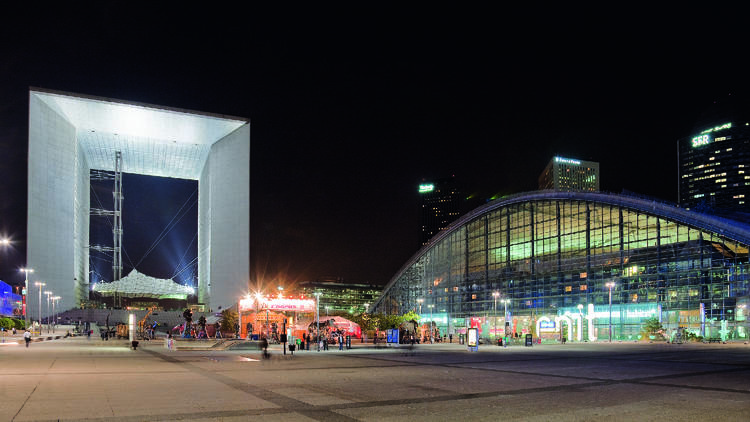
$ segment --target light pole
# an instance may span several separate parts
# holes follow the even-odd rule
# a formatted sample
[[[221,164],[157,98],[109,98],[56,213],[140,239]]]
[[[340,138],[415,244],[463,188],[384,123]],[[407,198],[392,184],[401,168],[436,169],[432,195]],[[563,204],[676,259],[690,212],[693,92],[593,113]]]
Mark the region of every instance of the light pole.
[[[434,306],[434,304],[431,304],[427,305],[430,310],[430,343],[432,344],[434,341],[433,336],[434,338],[434,331],[433,326],[434,322],[433,319],[433,315],[432,310]]]
[[[55,296],[52,298],[53,302],[52,301],[53,309],[53,327],[52,332],[54,333],[57,320],[56,313],[56,305],[57,301],[62,297],[58,296]]]
[[[38,287],[38,314],[39,332],[40,336],[42,334],[42,330],[41,309],[41,301],[42,289],[46,284],[46,283],[38,281],[33,284]]]
[[[50,295],[54,293],[50,291],[44,291],[44,292],[47,297],[47,319],[48,333],[49,333],[51,329],[50,322]]]
[[[316,337],[317,349],[318,353],[320,350],[320,337],[319,316],[319,306],[320,292],[315,292],[314,295],[316,298],[316,325],[317,333]]]
[[[26,329],[29,325],[28,313],[27,311],[28,305],[28,295],[29,291],[28,278],[28,274],[34,272],[34,270],[30,268],[23,268],[19,270],[25,273],[25,280],[24,291],[25,289],[24,298],[23,310],[25,322]]]
[[[609,341],[611,344],[612,340],[612,290],[615,286],[615,282],[607,282],[606,285],[609,289]]]
[[[496,325],[497,321],[497,300],[500,294],[498,291],[496,291],[492,293],[494,301],[494,329],[493,327],[495,339],[497,336],[497,329]]]

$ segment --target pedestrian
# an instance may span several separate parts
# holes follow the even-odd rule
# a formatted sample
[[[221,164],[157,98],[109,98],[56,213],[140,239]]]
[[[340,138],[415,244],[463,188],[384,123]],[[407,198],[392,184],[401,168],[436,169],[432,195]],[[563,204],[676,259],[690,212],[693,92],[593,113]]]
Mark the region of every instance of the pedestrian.
[[[343,349],[343,345],[344,341],[343,336],[340,332],[338,337],[339,343],[339,350],[342,351]]]
[[[261,341],[260,346],[262,350],[262,354],[265,359],[269,358],[270,356],[267,349],[268,349],[268,342],[265,336],[264,336]]]
[[[26,329],[24,335],[23,335],[25,342],[27,348],[28,348],[31,341],[31,334],[28,329]]]

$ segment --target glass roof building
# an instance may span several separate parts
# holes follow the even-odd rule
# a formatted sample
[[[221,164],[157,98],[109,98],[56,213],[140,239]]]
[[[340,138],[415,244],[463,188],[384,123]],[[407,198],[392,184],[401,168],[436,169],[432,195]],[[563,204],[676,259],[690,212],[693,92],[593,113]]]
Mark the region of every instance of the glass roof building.
[[[414,255],[387,284],[371,311],[395,314],[416,311],[424,321],[434,321],[443,335],[464,333],[467,327],[478,327],[482,337],[531,334],[544,341],[609,339],[634,340],[640,338],[643,324],[647,318],[658,318],[667,332],[673,334],[680,327],[699,335],[725,338],[747,338],[748,274],[748,246],[750,242],[750,226],[733,221],[685,210],[674,205],[629,196],[589,192],[539,191],[519,194],[491,202],[463,216]]]

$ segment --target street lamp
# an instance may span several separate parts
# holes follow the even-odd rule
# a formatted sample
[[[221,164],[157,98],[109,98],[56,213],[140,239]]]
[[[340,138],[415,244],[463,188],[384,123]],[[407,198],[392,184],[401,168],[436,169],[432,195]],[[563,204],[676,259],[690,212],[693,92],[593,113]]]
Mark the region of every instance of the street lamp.
[[[47,318],[48,334],[50,331],[50,295],[54,293],[50,291],[44,291],[44,293],[47,297]]]
[[[496,325],[497,321],[497,300],[500,294],[498,291],[496,291],[492,293],[492,294],[494,301],[494,333],[495,339],[497,336],[497,329]]]
[[[316,298],[316,321],[317,337],[316,335],[317,350],[319,353],[320,349],[320,337],[319,316],[319,302],[321,293],[319,292],[315,292],[314,295]]]
[[[433,319],[433,315],[432,310],[434,306],[434,304],[431,304],[427,305],[430,310],[430,342],[432,345],[433,341],[434,330],[433,327],[434,322]]]
[[[24,310],[23,308],[25,324],[26,328],[28,328],[29,324],[27,308],[28,308],[28,294],[29,290],[28,281],[28,274],[34,272],[34,270],[30,268],[23,268],[19,270],[25,273],[25,283],[24,288],[25,292],[24,297]]]
[[[508,326],[509,328],[508,319],[508,315],[507,306],[510,300],[507,298],[503,298],[502,301],[504,305],[504,319],[506,330]],[[504,341],[505,348],[506,346],[507,348],[507,339],[508,341],[507,337]],[[507,330],[506,332],[504,329],[504,337]]]
[[[52,296],[53,303],[52,301],[53,309],[53,328],[52,332],[54,333],[57,320],[55,307],[57,302],[61,297],[59,296],[54,296],[53,298]]]
[[[33,284],[38,287],[38,314],[39,332],[40,336],[42,334],[42,330],[41,325],[42,327],[41,314],[41,301],[42,289],[46,284],[46,283],[38,281]]]
[[[615,282],[608,282],[604,285],[609,288],[609,341],[611,344],[612,340],[612,290],[615,286]]]

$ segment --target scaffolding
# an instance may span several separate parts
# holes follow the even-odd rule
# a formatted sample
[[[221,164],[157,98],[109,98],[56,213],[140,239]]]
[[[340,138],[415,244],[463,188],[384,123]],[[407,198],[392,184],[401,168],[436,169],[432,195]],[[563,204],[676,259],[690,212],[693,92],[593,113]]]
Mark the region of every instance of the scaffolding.
[[[121,151],[115,151],[115,167],[114,172],[101,170],[92,170],[90,174],[91,180],[114,180],[113,193],[113,210],[109,210],[98,208],[91,208],[90,216],[96,216],[113,217],[112,225],[113,239],[113,246],[89,245],[90,249],[102,252],[112,252],[112,282],[122,279],[122,237],[123,233],[122,224],[122,205],[124,197],[122,191],[122,155]],[[114,300],[114,307],[121,307],[121,296],[115,293]]]

